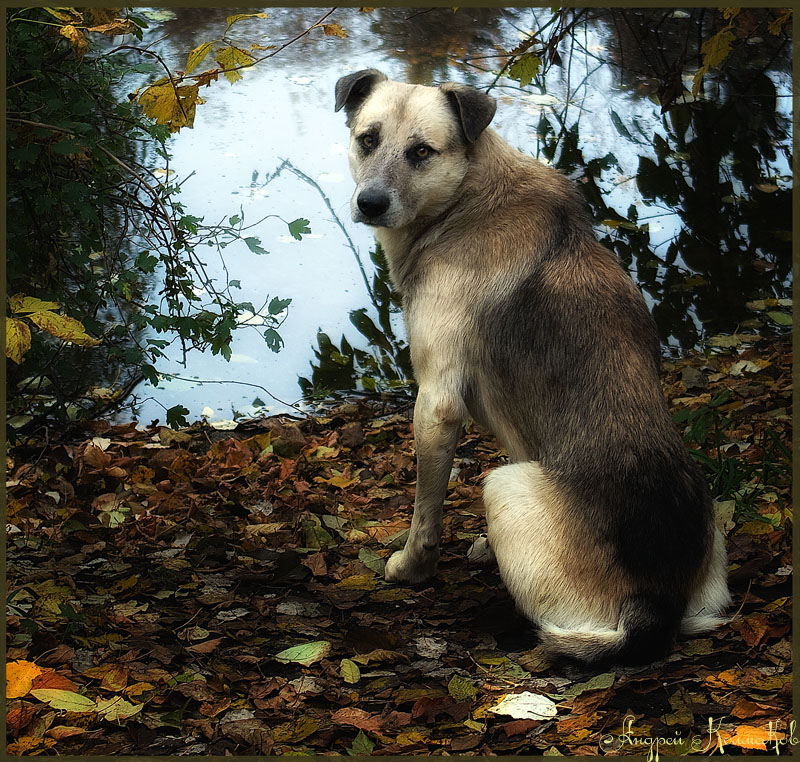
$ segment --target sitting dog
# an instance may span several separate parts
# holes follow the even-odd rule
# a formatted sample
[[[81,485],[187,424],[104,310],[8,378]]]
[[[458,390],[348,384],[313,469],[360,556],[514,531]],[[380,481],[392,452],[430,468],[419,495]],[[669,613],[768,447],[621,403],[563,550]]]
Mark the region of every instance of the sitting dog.
[[[640,293],[613,255],[597,242],[578,190],[555,170],[512,148],[488,127],[497,107],[493,99],[472,87],[449,83],[431,87],[398,83],[369,68],[340,78],[336,86],[336,110],[344,109],[351,132],[349,163],[357,187],[351,201],[352,220],[370,225],[384,250],[392,282],[402,296],[406,329],[419,390],[413,419],[418,468],[414,512],[406,547],[392,555],[386,566],[386,580],[416,583],[436,573],[442,527],[442,507],[461,426],[469,416],[495,433],[512,461],[489,474],[484,487],[488,540],[503,580],[519,609],[537,625],[547,650],[584,662],[645,663],[666,656],[679,632],[695,634],[717,626],[729,601],[723,536],[715,527],[709,489],[671,420],[659,382],[659,347],[654,322]]]

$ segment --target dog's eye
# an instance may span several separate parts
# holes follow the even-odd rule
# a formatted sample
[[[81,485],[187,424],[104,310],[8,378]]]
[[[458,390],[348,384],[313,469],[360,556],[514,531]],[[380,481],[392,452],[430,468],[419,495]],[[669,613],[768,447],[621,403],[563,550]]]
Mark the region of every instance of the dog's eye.
[[[427,146],[423,145],[415,148],[414,153],[415,158],[423,159],[428,157],[431,153],[431,149]]]
[[[377,140],[375,136],[370,134],[362,136],[361,141],[362,146],[367,149],[373,149],[377,144]]]

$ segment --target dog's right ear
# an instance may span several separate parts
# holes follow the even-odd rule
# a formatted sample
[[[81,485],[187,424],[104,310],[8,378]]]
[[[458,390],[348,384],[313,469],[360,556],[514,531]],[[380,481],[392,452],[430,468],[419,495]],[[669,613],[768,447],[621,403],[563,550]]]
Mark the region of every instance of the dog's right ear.
[[[376,69],[366,69],[344,76],[338,80],[335,87],[336,100],[335,105],[335,112],[344,108],[348,116],[361,105],[377,83],[387,79],[386,75]]]

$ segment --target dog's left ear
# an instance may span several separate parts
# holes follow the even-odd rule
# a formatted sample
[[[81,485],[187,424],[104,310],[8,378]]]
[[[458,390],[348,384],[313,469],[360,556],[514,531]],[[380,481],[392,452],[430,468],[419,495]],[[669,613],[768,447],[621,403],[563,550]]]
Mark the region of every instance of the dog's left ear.
[[[459,120],[465,137],[468,142],[473,143],[490,123],[496,111],[496,101],[484,93],[472,87],[453,83],[444,83],[440,87],[447,97]]]

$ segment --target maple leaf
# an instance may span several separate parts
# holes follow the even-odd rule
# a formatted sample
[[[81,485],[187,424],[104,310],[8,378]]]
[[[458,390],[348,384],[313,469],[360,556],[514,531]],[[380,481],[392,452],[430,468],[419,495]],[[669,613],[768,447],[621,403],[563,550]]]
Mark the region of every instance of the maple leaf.
[[[25,660],[21,660],[12,662],[6,664],[6,698],[15,698],[25,696],[31,690],[34,680],[41,675],[44,671],[41,667],[31,662]]]

